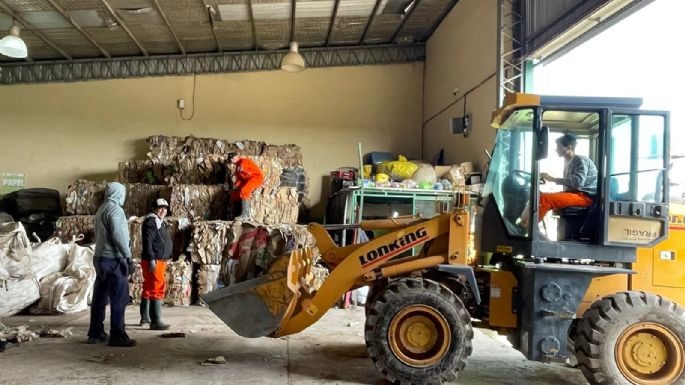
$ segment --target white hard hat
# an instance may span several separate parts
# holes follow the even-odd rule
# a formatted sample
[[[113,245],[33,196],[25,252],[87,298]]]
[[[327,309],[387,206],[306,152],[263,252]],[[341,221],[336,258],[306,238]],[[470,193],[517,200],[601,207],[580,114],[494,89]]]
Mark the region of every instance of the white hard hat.
[[[169,205],[168,202],[164,199],[162,198],[158,198],[156,201],[156,207],[167,207],[168,209]]]

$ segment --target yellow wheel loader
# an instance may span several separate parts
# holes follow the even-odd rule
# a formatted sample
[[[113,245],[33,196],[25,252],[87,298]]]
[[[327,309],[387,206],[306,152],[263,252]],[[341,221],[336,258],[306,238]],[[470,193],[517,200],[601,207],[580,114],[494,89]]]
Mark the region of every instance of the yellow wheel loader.
[[[483,191],[477,199],[458,192],[453,209],[432,219],[404,218],[359,223],[363,230],[386,229],[387,233],[367,242],[338,248],[323,225],[309,224],[322,260],[331,273],[317,291],[312,288],[312,271],[317,249],[300,249],[278,259],[264,276],[207,294],[204,299],[212,310],[238,334],[247,337],[280,337],[300,332],[318,320],[347,291],[369,285],[364,336],[370,357],[389,382],[400,384],[434,384],[455,380],[472,351],[473,323],[506,334],[513,345],[529,359],[544,362],[565,361],[575,354],[581,370],[591,384],[622,384],[655,385],[685,383],[685,313],[678,303],[685,304],[685,229],[682,212],[668,216],[682,207],[668,207],[669,113],[639,110],[640,99],[559,97],[513,94],[507,96],[505,106],[493,114],[493,126],[498,129]],[[569,133],[578,138],[578,152],[584,152],[598,167],[598,190],[590,207],[568,207],[554,213],[555,225],[537,221],[541,190],[541,167],[549,160],[550,138]],[[468,247],[471,234],[476,237],[475,250]]]

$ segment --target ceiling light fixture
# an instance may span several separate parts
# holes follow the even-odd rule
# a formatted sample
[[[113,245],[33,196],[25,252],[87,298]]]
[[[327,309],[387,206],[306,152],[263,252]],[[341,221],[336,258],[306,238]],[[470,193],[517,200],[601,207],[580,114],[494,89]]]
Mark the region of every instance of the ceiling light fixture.
[[[15,58],[26,58],[28,54],[27,47],[24,41],[19,36],[20,30],[18,26],[13,22],[13,23],[9,30],[9,34],[0,40],[0,54],[10,57]]]
[[[303,58],[298,51],[298,44],[295,40],[290,43],[290,50],[288,54],[282,59],[281,64],[281,69],[287,72],[302,72],[305,68],[305,62]]]

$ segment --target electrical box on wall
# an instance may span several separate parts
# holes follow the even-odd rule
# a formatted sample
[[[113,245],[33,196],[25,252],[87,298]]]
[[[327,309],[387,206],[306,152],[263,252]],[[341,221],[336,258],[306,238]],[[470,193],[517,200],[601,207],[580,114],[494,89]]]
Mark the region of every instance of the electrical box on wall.
[[[463,134],[466,138],[469,134],[471,129],[471,115],[465,115],[467,116],[450,118],[449,123],[450,129],[453,134]]]

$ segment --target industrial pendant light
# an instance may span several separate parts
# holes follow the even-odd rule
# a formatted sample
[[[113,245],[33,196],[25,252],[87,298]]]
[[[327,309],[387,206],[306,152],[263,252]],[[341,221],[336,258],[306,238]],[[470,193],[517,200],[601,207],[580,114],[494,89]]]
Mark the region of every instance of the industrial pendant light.
[[[26,58],[28,53],[26,44],[19,36],[20,29],[13,21],[13,25],[10,27],[9,34],[0,40],[0,54],[10,57],[15,58]]]
[[[298,49],[298,43],[293,40],[290,44],[290,50],[288,54],[282,59],[281,64],[281,69],[288,72],[302,72],[305,68],[305,62],[303,57],[299,54]]]

